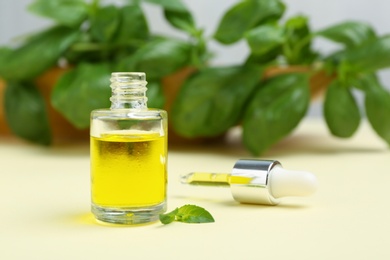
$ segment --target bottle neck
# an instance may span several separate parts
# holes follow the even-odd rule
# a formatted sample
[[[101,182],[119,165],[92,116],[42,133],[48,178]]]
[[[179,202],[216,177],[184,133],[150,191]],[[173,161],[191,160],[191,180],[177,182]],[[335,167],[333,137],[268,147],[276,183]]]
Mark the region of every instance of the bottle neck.
[[[111,83],[112,95],[110,99],[111,103],[111,109],[136,109],[140,110],[147,109],[146,84],[147,84],[146,79],[145,73],[137,72],[116,72],[111,74]]]

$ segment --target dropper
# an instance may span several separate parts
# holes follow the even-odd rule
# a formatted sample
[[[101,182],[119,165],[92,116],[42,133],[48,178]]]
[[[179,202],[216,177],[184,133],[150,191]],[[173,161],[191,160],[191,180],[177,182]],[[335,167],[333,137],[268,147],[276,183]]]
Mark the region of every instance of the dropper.
[[[240,159],[235,164],[231,173],[215,173],[193,172],[181,176],[181,182],[184,184],[214,186],[230,186],[233,197],[236,201],[243,203],[270,205],[276,205],[280,202],[279,198],[290,196],[306,196],[310,195],[316,191],[318,186],[317,179],[312,173],[303,171],[292,171],[284,169],[279,161],[273,160]]]

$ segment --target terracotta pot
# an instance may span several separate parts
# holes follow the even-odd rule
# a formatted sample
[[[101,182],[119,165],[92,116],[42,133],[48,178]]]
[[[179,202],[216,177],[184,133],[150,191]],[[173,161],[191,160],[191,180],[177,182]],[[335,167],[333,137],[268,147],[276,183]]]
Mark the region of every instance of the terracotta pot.
[[[69,69],[59,68],[53,68],[37,78],[36,82],[38,89],[45,99],[45,104],[47,108],[49,121],[52,131],[54,143],[71,142],[83,140],[88,140],[89,136],[89,129],[80,130],[76,128],[71,124],[58,112],[53,108],[50,102],[50,97],[52,89],[59,77]],[[169,112],[180,88],[185,80],[196,70],[192,68],[183,68],[177,72],[164,78],[162,81],[164,94],[166,97],[166,106],[163,108]],[[336,77],[327,75],[322,71],[318,71],[311,77],[310,82],[311,93],[312,99],[319,97],[326,88],[326,86]],[[219,141],[223,136],[211,138],[196,138],[192,139],[184,138],[175,133],[169,122],[169,139],[170,143],[198,143],[215,141]],[[301,72],[307,72],[311,71],[308,67],[298,66],[292,67],[283,67],[269,68],[262,77],[269,78],[282,74]],[[10,135],[12,134],[6,122],[3,107],[3,102],[5,86],[5,82],[0,79],[0,135]]]
[[[44,98],[46,109],[48,114],[48,118],[52,133],[54,143],[72,142],[74,141],[87,140],[89,137],[89,129],[81,130],[76,128],[71,124],[58,112],[54,109],[50,102],[50,97],[52,88],[54,84],[58,79],[67,69],[61,68],[53,68],[37,78],[36,83],[38,89]],[[0,81],[0,124],[1,126],[0,130],[0,134],[5,135],[10,135],[12,134],[7,124],[5,117],[3,101],[4,97],[4,91],[6,86],[4,81]]]
[[[44,99],[48,114],[48,118],[52,133],[53,138],[53,142],[70,142],[84,140],[89,140],[89,129],[79,129],[75,127],[66,119],[52,106],[50,101],[51,97],[51,93],[54,85],[61,75],[69,69],[65,68],[59,68],[57,67],[50,70],[36,79],[36,85],[39,91],[42,95]]]
[[[0,135],[10,135],[11,133],[11,131],[8,126],[5,118],[4,105],[4,101],[3,103],[5,88],[6,86],[4,81],[0,79]]]
[[[81,130],[76,128],[65,119],[58,111],[54,109],[50,102],[51,91],[56,82],[62,74],[68,70],[67,68],[60,68],[56,67],[51,69],[36,79],[37,88],[44,98],[46,107],[48,114],[48,118],[52,133],[54,143],[75,142],[83,140],[88,140],[89,136],[89,130],[87,129]],[[166,96],[166,101],[165,110],[170,111],[171,107],[180,87],[188,76],[195,71],[193,68],[184,68],[175,73],[164,78],[162,82],[164,95]],[[3,101],[6,85],[4,81],[0,79],[0,135],[7,136],[13,135],[7,124],[5,117]],[[196,142],[200,142],[206,138],[189,139],[181,137],[171,130],[173,128],[169,126],[169,140],[171,143]]]
[[[329,83],[335,79],[337,75],[328,75],[325,71],[321,70],[316,72],[311,76],[310,81],[310,89],[311,99],[313,100],[317,98],[321,97]],[[312,70],[306,66],[289,66],[287,67],[276,67],[268,68],[265,72],[263,76],[265,79],[275,77],[275,76],[284,74],[301,72],[304,73],[310,72]]]

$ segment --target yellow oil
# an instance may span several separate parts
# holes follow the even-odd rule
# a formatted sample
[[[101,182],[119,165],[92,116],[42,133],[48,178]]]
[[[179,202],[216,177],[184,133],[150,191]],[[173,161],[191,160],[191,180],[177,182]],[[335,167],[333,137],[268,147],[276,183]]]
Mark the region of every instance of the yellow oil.
[[[250,184],[253,179],[254,178],[243,176],[232,176],[231,174],[223,173],[214,173],[198,172],[194,172],[190,174],[189,174],[185,182],[191,184],[195,185],[214,186],[228,186],[231,184]]]
[[[167,150],[165,137],[161,137],[158,133],[136,132],[117,132],[105,134],[98,138],[91,136],[91,183],[92,201],[95,205],[103,207],[123,208],[136,207],[145,207],[158,204],[164,202],[166,198],[166,184],[167,180],[166,163]]]
[[[198,172],[194,172],[190,174],[189,174],[187,178],[186,183],[192,184],[193,185],[214,186],[229,186],[229,182],[230,174],[224,174],[220,173],[216,174],[214,173]]]

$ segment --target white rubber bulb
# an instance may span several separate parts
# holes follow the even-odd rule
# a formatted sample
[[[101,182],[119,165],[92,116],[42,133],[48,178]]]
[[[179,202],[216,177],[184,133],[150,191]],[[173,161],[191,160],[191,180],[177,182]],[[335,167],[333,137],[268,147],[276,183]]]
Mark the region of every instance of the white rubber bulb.
[[[275,166],[270,172],[270,176],[269,185],[271,194],[276,198],[291,196],[307,196],[312,194],[316,191],[318,186],[318,182],[316,176],[310,172],[298,171],[293,171],[287,170],[279,166]]]

